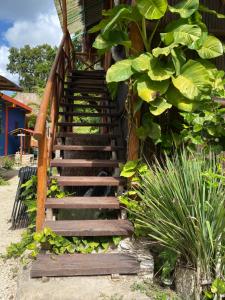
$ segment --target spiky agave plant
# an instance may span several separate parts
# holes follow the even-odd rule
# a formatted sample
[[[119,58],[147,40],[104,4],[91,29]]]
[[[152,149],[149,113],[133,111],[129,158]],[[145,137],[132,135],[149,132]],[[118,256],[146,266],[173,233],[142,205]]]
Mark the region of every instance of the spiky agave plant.
[[[163,246],[177,253],[182,263],[196,268],[203,279],[211,279],[217,276],[220,276],[223,271],[225,260],[224,254],[225,246],[225,208],[224,204],[225,196],[225,188],[223,176],[217,175],[219,169],[216,157],[212,154],[191,155],[183,151],[181,155],[176,155],[172,159],[167,156],[163,164],[158,161],[155,164],[146,174],[141,176],[141,185],[136,189],[140,205],[133,212],[136,219],[136,224],[146,232],[150,237],[158,242]]]

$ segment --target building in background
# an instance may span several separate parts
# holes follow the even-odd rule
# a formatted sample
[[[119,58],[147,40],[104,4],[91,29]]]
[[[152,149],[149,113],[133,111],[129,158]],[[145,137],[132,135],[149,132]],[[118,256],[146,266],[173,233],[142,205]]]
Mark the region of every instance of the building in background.
[[[21,92],[22,90],[21,88],[6,78],[0,75],[0,152],[0,156],[12,155],[16,153],[16,152],[20,150],[20,138],[17,136],[11,135],[10,132],[16,129],[21,128],[26,128],[26,114],[33,112],[30,107],[11,97],[2,93],[1,91],[6,91]]]

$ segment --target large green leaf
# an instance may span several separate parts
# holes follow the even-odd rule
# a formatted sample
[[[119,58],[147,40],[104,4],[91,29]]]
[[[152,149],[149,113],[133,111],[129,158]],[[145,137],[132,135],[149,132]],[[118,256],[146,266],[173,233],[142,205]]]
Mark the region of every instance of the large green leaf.
[[[198,10],[199,4],[199,0],[184,0],[180,2],[173,6],[169,6],[169,10],[173,13],[179,13],[182,19],[183,18],[189,18],[194,12]]]
[[[114,26],[118,24],[120,20],[124,18],[125,16],[130,14],[131,11],[130,8],[126,8],[124,7],[122,8],[116,12],[116,13],[108,22],[104,28],[102,28],[102,34],[103,36],[109,32]]]
[[[178,44],[189,46],[193,45],[192,44],[200,39],[202,34],[201,28],[199,26],[195,25],[183,24],[185,25],[181,25],[174,29],[173,31],[165,33],[161,33],[161,38],[163,42],[167,45],[169,45],[173,43]]]
[[[209,91],[210,86],[210,82],[209,75],[206,68],[200,63],[196,61],[192,60],[189,60],[181,69],[181,74],[177,77],[172,79],[174,86],[187,98],[193,100],[198,99],[201,95],[202,92],[205,92]]]
[[[105,40],[103,38],[100,33],[96,38],[93,44],[93,47],[100,50],[105,49],[111,48],[113,44],[112,43]]]
[[[155,116],[161,115],[164,112],[168,109],[172,107],[172,105],[165,100],[167,99],[165,99],[161,97],[162,98],[158,98],[152,102],[151,103],[149,107],[150,112]]]
[[[119,61],[110,67],[108,71],[107,70],[106,80],[108,83],[111,82],[117,82],[124,81],[128,79],[133,75],[132,66],[132,59],[124,59],[126,60]]]
[[[179,74],[180,76],[181,68],[185,63],[186,61],[186,59],[185,55],[182,49],[180,48],[174,48],[176,49],[172,49],[171,52],[172,59],[175,69],[177,77]]]
[[[196,25],[190,25],[186,24],[188,25],[182,25],[176,29],[173,33],[174,41],[174,43],[178,43],[182,45],[186,45],[188,46],[200,39],[202,32],[200,27]]]
[[[113,46],[118,45],[122,45],[128,48],[132,47],[131,46],[131,42],[128,37],[127,33],[119,30],[113,30],[109,32],[108,37],[106,40],[100,33],[96,38],[94,44],[93,42],[93,47],[99,50],[102,50],[109,49]]]
[[[143,75],[139,77],[137,81],[137,88],[138,94],[140,98],[147,102],[150,102],[154,100],[159,96],[164,94],[167,90],[169,85],[169,81],[168,80],[162,81],[152,81],[147,75]]]
[[[173,75],[175,71],[173,67],[172,63],[167,63],[163,62],[158,59],[154,57],[153,56],[150,60],[150,68],[148,74],[151,80],[161,81],[169,79]]]
[[[139,72],[143,72],[144,71],[149,70],[150,66],[150,58],[152,57],[151,54],[147,53],[144,53],[137,57],[138,58],[133,59],[132,66],[135,70],[135,71]]]
[[[161,48],[161,47],[154,48],[152,51],[153,55],[153,56],[157,57],[161,55],[163,55],[168,56],[174,48],[179,47],[177,46],[179,45],[174,43],[166,47]]]
[[[217,38],[213,36],[208,36],[203,43],[202,47],[198,50],[197,51],[200,57],[204,59],[210,59],[215,58],[219,56],[223,55],[223,46],[220,40]]]
[[[141,14],[147,19],[151,20],[155,19],[159,19],[163,17],[166,12],[168,4],[167,5],[167,0],[137,0],[137,6]]]
[[[175,87],[172,86],[171,85],[166,94],[166,97],[169,103],[176,107],[180,110],[187,112],[193,112],[199,108],[200,106],[199,102],[195,101],[192,101],[184,97]]]

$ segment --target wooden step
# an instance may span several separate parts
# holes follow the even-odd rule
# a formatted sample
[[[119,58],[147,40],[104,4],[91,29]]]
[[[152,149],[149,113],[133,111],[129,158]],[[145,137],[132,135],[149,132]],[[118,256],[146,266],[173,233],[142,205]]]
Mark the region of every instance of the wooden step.
[[[82,168],[80,167],[87,168],[91,168],[96,167],[101,168],[99,167],[106,168],[118,168],[119,166],[119,162],[114,160],[107,160],[89,159],[53,159],[52,161],[51,159],[50,166],[53,167],[66,167],[68,168],[73,167],[77,167]]]
[[[43,277],[83,276],[100,275],[123,274],[136,274],[139,272],[140,264],[135,257],[129,255],[121,254],[67,254],[61,255],[43,254],[39,254],[36,260],[32,264],[30,277],[34,278]]]
[[[104,71],[74,71],[68,76],[71,77],[75,77],[92,78],[105,78],[106,74],[106,72]]]
[[[66,236],[80,236],[85,237],[90,236],[88,237],[97,236],[130,236],[133,232],[133,226],[131,222],[127,220],[118,219],[116,220],[101,220],[74,220],[52,221],[45,221],[43,228],[44,227],[50,228],[54,232],[59,235]]]
[[[57,179],[58,184],[61,186],[112,186],[116,187],[125,184],[126,180],[125,179],[120,177],[102,176],[58,176],[52,177],[52,179]]]
[[[115,139],[121,136],[118,134],[109,134],[111,133],[101,134],[94,133],[92,134],[79,134],[71,132],[58,132],[56,136],[59,138],[61,137],[62,138],[69,137],[79,139],[79,138],[84,139],[89,139],[94,141],[95,140],[100,140],[98,139],[105,140]]]
[[[94,87],[88,86],[84,87],[80,86],[82,87],[77,87],[67,88],[63,89],[66,91],[64,92],[71,93],[85,93],[83,92],[90,93],[98,93],[103,94],[101,93],[105,94],[109,92],[108,91],[106,87]]]
[[[59,112],[59,115],[69,116],[73,116],[88,117],[118,117],[121,115],[118,113],[91,113],[87,112],[89,113],[83,112]]]
[[[98,110],[107,109],[115,109],[115,105],[103,105],[87,104],[76,104],[64,103],[60,103],[60,106],[72,108],[89,109],[94,109]]]
[[[56,145],[53,147],[53,151],[59,150],[64,151],[93,151],[102,152],[100,151],[106,152],[110,152],[120,150],[124,149],[122,148],[124,147],[116,146],[91,146],[85,145],[87,146],[73,145]]]
[[[54,198],[47,198],[46,203],[45,207],[47,208],[62,209],[119,209],[120,205],[118,199],[115,197],[68,197],[64,198],[60,198],[62,199]]]
[[[69,81],[66,81],[65,84],[70,85],[96,85],[94,86],[98,85],[101,85],[106,86],[106,82],[104,78],[89,78],[86,77],[82,78],[73,78]]]
[[[59,126],[64,127],[68,126],[73,127],[114,127],[119,126],[119,124],[113,123],[104,122],[100,123],[91,123],[81,122],[83,123],[79,122],[60,122],[56,124]]]
[[[107,101],[111,102],[111,101],[110,97],[106,96],[102,97],[92,96],[87,95],[77,96],[69,95],[65,97],[67,99],[77,101],[85,101],[94,102],[103,101]]]

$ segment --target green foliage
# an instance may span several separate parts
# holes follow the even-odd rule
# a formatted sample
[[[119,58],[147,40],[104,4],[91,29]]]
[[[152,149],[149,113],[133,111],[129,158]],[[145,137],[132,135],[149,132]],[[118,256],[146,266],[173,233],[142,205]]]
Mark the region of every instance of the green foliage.
[[[60,198],[58,199],[65,197],[67,195],[61,188],[58,184],[57,179],[51,179],[48,189],[47,193],[47,197],[52,198]]]
[[[138,176],[141,180],[139,185],[136,184],[131,191],[136,193],[135,198],[131,196],[126,197],[126,201],[130,201],[131,205],[128,204],[128,208],[135,219],[135,226],[138,233],[146,234],[152,239],[156,241],[165,249],[169,249],[175,253],[183,264],[188,264],[195,268],[199,268],[200,273],[204,274],[204,278],[213,278],[217,267],[217,274],[224,272],[225,260],[224,254],[225,246],[224,232],[225,224],[225,218],[224,195],[225,190],[224,179],[222,175],[222,162],[212,154],[200,154],[188,155],[184,150],[181,155],[171,159],[166,156],[163,166],[157,160],[155,165],[142,175]]]
[[[122,238],[118,237],[86,238],[78,237],[65,238],[56,234],[49,228],[45,228],[40,232],[33,232],[29,229],[23,233],[21,241],[17,243],[12,243],[7,249],[7,258],[15,257],[21,257],[25,263],[28,258],[35,258],[42,248],[47,248],[50,252],[58,255],[68,253],[72,254],[75,253],[81,253],[83,254],[97,252],[106,252],[110,246],[117,246]],[[28,253],[28,257],[24,256]]]
[[[132,285],[131,288],[132,291],[139,291],[144,294],[148,297],[153,300],[181,300],[175,292],[169,289],[163,288],[158,285],[155,284],[148,280],[145,280],[141,282],[137,282]]]
[[[103,13],[104,19],[90,31],[93,32],[100,31],[93,46],[103,53],[116,45],[125,45],[127,58],[117,62],[108,69],[106,80],[110,84],[128,80],[131,88],[136,92],[144,104],[149,107],[147,116],[143,117],[141,127],[137,129],[139,137],[143,139],[150,137],[156,143],[163,143],[163,136],[161,136],[160,117],[173,107],[188,113],[202,114],[203,108],[212,106],[213,97],[221,98],[225,97],[224,86],[225,81],[224,72],[217,69],[211,60],[224,54],[224,48],[222,42],[217,38],[208,33],[207,27],[202,18],[201,12],[210,13],[220,18],[225,17],[211,10],[199,3],[199,0],[180,1],[173,6],[168,5],[166,0],[154,1],[138,0],[134,6],[124,5],[119,5],[110,10]],[[145,49],[139,56],[128,56],[129,48],[133,47],[132,43],[128,41],[128,29],[131,22],[136,23],[141,35]],[[157,32],[159,20],[167,17],[167,13],[175,13],[179,18],[171,21],[161,32]],[[153,30],[149,33],[146,20],[150,20]],[[115,32],[119,33],[120,38],[118,42],[113,35]],[[152,45],[160,38],[161,42],[157,45]],[[156,132],[155,137],[151,128],[153,125]],[[133,112],[128,112],[131,117]],[[155,38],[156,34],[160,36]],[[139,111],[142,105],[138,107]]]
[[[183,125],[184,129],[181,131],[181,135],[184,141],[187,145],[193,149],[197,146],[201,146],[203,148],[207,149],[211,149],[217,152],[222,151],[225,144],[225,130],[224,132],[225,124],[224,116],[225,112],[225,109],[220,108],[220,106],[215,103],[211,107],[207,107],[203,108],[201,112],[197,113],[181,113],[184,119],[184,123]]]
[[[225,281],[219,278],[216,278],[213,282],[209,291],[205,291],[204,294],[205,295],[204,299],[220,299],[217,297],[222,296],[225,294]]]
[[[21,186],[22,192],[21,197],[27,209],[26,211],[27,211],[29,218],[30,224],[34,225],[36,216],[36,211],[37,209],[36,205],[37,191],[37,176],[32,176],[31,178],[22,185]]]
[[[52,65],[56,54],[56,48],[57,47],[53,48],[49,45],[46,44],[38,46],[32,48],[28,45],[24,46],[25,47],[19,49],[14,47],[10,48],[9,58],[9,62],[7,66],[8,71],[13,74],[18,74],[20,79],[19,83],[25,92],[35,92],[37,87],[44,88]]]
[[[7,185],[8,185],[8,183],[1,175],[0,177],[0,186]]]
[[[6,157],[3,158],[1,162],[2,167],[8,170],[11,170],[13,167],[15,163],[14,159],[10,158],[6,156]]]
[[[21,242],[20,240],[18,243],[12,243],[7,247],[6,252],[6,258],[16,258],[21,257],[23,260],[23,255],[26,250],[27,249],[31,247],[29,245],[33,243],[33,234],[31,230],[29,229],[22,234]]]

